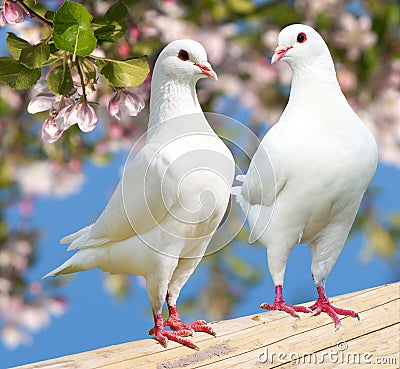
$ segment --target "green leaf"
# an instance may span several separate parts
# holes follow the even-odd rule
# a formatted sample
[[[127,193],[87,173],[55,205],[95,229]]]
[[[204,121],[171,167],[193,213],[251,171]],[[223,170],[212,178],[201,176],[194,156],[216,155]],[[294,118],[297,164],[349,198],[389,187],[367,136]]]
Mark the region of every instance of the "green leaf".
[[[25,66],[14,59],[7,57],[0,57],[0,84],[6,84],[12,88],[18,90],[25,89],[30,87],[37,82],[41,75],[41,68],[34,69],[30,69]]]
[[[56,94],[66,96],[70,92],[73,87],[73,82],[69,67],[64,63],[64,64],[57,66],[49,72],[48,81],[48,86],[51,91]]]
[[[25,48],[32,46],[29,42],[15,35],[14,33],[8,32],[8,35],[6,40],[6,44],[9,51],[13,58],[17,60],[20,58],[21,51]]]
[[[116,87],[131,87],[139,85],[145,80],[149,72],[149,68],[147,60],[145,57],[137,59],[128,59],[121,61],[108,59],[98,58],[96,59],[96,63],[99,69],[99,71],[110,83]]]
[[[76,55],[87,56],[92,52],[96,45],[97,40],[94,36],[93,30],[91,27],[91,23],[92,17],[83,5],[74,2],[66,1],[55,13],[53,21],[53,41],[58,49],[65,50],[72,52]]]
[[[93,19],[92,26],[94,30],[94,34],[99,42],[105,42],[103,41],[113,42],[122,37],[125,33],[127,29],[127,23],[126,19],[128,15],[128,10],[124,4],[120,1],[115,4],[111,6],[103,17],[98,17]]]
[[[113,20],[117,21],[122,20],[126,20],[126,19],[128,15],[128,10],[124,4],[123,2],[119,1],[110,7],[106,13],[104,17],[108,20]]]
[[[60,57],[55,55],[50,55],[50,56],[47,61],[42,65],[44,66],[49,66],[60,60]]]
[[[37,13],[41,16],[47,19],[50,19],[46,17],[46,13],[50,12],[47,8],[42,5],[36,0],[24,0],[24,3],[31,9]]]
[[[44,41],[35,45],[31,45],[21,50],[19,61],[24,65],[29,68],[39,68],[43,66],[48,60],[50,55],[50,49],[48,41]]]
[[[92,24],[94,30],[94,34],[98,41],[99,42],[113,42],[117,40],[122,37],[125,33],[127,29],[127,25],[126,20],[112,21],[102,18],[94,18]]]

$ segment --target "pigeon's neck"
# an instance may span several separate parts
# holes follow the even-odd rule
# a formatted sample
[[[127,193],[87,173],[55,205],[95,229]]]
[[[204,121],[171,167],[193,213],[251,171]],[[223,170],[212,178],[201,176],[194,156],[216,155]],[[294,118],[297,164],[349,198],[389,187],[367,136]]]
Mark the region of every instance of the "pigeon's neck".
[[[180,116],[198,113],[202,113],[202,110],[198,100],[195,88],[195,82],[189,83],[186,81],[171,79],[166,76],[153,75],[150,100],[150,114],[148,126],[148,137],[151,136],[167,125],[170,120]]]
[[[316,60],[312,64],[292,66],[293,78],[288,106],[300,104],[304,107],[306,105],[325,104],[322,106],[327,106],[339,100],[343,100],[344,97],[337,79],[334,65],[331,58],[321,58],[321,60]]]

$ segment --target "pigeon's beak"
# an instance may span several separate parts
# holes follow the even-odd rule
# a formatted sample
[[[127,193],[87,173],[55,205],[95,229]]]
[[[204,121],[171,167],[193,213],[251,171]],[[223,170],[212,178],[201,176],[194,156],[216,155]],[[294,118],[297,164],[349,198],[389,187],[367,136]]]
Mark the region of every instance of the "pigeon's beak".
[[[201,62],[203,63],[194,64],[200,68],[202,74],[203,74],[209,78],[216,80],[218,80],[218,79],[217,75],[208,62]]]
[[[273,64],[277,62],[283,58],[286,55],[287,51],[291,49],[292,47],[291,45],[290,47],[284,46],[278,46],[275,51],[271,59],[271,64]]]

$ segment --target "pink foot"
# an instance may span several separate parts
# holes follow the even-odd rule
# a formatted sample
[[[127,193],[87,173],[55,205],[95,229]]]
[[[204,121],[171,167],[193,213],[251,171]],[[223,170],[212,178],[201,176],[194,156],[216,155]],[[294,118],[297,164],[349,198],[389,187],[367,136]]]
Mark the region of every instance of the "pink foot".
[[[327,313],[333,321],[335,325],[335,329],[338,330],[340,326],[340,320],[338,315],[350,316],[351,317],[356,318],[360,321],[359,315],[355,312],[351,310],[347,310],[334,307],[329,301],[326,295],[325,289],[321,286],[317,286],[318,298],[316,302],[310,308],[312,311],[312,315],[316,316],[323,312]]]
[[[176,305],[172,306],[168,306],[169,312],[169,318],[164,322],[164,326],[169,326],[173,330],[177,332],[186,331],[193,332],[200,332],[204,332],[214,336],[217,335],[211,327],[207,325],[206,321],[202,320],[197,320],[191,323],[187,324],[183,323],[179,315],[178,310]]]
[[[197,346],[189,340],[183,337],[192,335],[192,331],[184,329],[182,329],[177,332],[170,331],[165,329],[163,319],[161,314],[159,314],[154,316],[155,326],[149,331],[149,335],[155,335],[155,338],[161,343],[164,348],[166,348],[168,344],[168,340],[176,342],[193,349],[199,350],[198,346]]]
[[[271,305],[266,303],[262,303],[259,308],[261,308],[269,310],[278,310],[283,311],[293,316],[294,317],[299,318],[299,316],[296,312],[310,313],[311,311],[308,307],[300,306],[295,306],[287,304],[285,302],[282,295],[282,286],[278,284],[275,288],[275,299],[273,304]]]

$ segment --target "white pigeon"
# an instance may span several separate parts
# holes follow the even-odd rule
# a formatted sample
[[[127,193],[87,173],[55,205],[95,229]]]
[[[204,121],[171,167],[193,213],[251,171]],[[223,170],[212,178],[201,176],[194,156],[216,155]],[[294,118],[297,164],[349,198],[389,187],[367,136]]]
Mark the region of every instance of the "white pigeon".
[[[268,265],[275,287],[275,300],[272,305],[265,303],[259,307],[271,310],[282,310],[296,317],[298,312],[311,312],[315,315],[325,312],[333,319],[336,329],[340,326],[339,314],[359,318],[354,311],[340,309],[332,306],[326,296],[325,283],[344,245],[364,194],[376,170],[377,162],[377,147],[374,137],[349,105],[339,86],[330,52],[322,37],[310,26],[299,24],[286,26],[278,35],[278,45],[271,62],[285,61],[291,68],[293,75],[289,101],[280,119],[266,134],[252,160],[246,175],[238,178],[243,181],[242,186],[233,188],[236,199],[247,216],[250,227],[249,243],[258,241],[267,248]],[[310,308],[286,304],[282,296],[282,288],[287,260],[295,244],[309,242],[312,259],[311,271],[318,294],[318,300]]]
[[[105,209],[94,224],[62,239],[60,243],[71,243],[68,250],[80,249],[69,260],[49,273],[44,277],[72,273],[95,268],[114,274],[127,273],[145,276],[147,292],[152,306],[155,325],[150,331],[165,348],[169,339],[192,348],[198,347],[185,337],[199,331],[215,335],[214,331],[203,320],[184,325],[179,315],[176,302],[181,289],[199,263],[227,208],[234,174],[234,160],[229,150],[211,128],[204,115],[198,100],[195,87],[198,80],[206,76],[216,80],[217,76],[208,62],[206,52],[202,45],[192,40],[177,40],[166,46],[158,57],[153,72],[150,102],[150,114],[145,146],[126,164],[123,176]],[[162,307],[166,299],[170,317],[164,322],[162,316]],[[165,330],[166,325],[174,331]]]

